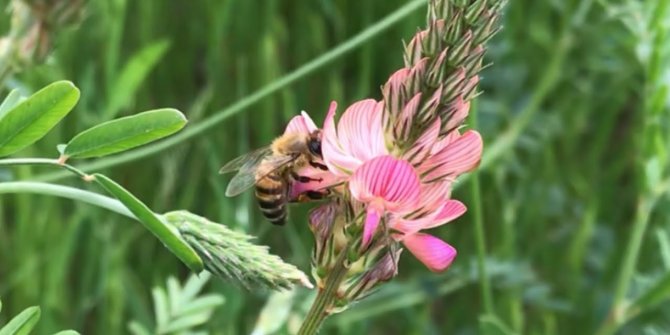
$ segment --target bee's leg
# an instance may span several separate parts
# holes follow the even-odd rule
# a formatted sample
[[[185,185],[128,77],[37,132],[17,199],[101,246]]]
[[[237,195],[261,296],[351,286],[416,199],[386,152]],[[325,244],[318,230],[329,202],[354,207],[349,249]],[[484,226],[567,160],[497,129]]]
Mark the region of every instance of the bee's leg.
[[[309,164],[313,167],[317,169],[324,170],[322,171],[327,171],[328,169],[328,167],[323,164],[313,161],[309,161]]]
[[[313,178],[305,176],[301,176],[296,173],[295,171],[291,171],[291,176],[295,181],[303,183],[307,183],[313,181],[314,181],[320,182],[324,180],[321,178]]]
[[[306,202],[310,201],[323,199],[331,194],[331,192],[328,188],[320,191],[312,191],[314,190],[307,191],[299,195],[298,195],[297,199],[294,200],[294,202]]]

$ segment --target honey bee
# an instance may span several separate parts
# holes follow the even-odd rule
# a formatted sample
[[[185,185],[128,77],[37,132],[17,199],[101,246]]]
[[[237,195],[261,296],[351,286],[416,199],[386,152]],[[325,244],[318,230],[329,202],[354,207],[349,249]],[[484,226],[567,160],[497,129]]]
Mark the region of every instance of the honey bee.
[[[293,182],[300,182],[321,181],[321,178],[312,178],[298,175],[296,170],[308,164],[322,170],[327,170],[326,166],[316,161],[322,158],[321,149],[321,132],[317,130],[308,135],[297,133],[287,133],[275,139],[270,146],[261,148],[236,158],[224,165],[219,172],[224,173],[238,171],[228,185],[226,191],[226,196],[231,197],[239,194],[255,185],[255,195],[262,213],[272,224],[283,225],[286,221],[290,188]],[[318,198],[324,194],[314,191],[307,194],[310,198]]]

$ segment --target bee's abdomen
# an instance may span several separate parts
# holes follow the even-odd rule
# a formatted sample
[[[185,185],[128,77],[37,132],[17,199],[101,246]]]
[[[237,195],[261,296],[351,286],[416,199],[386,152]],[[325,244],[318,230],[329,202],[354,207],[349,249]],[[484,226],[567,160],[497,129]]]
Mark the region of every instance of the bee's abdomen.
[[[272,223],[277,225],[281,225],[285,224],[287,213],[286,207],[287,197],[286,190],[287,186],[286,181],[277,174],[270,174],[257,181],[255,193],[261,210],[264,216]]]

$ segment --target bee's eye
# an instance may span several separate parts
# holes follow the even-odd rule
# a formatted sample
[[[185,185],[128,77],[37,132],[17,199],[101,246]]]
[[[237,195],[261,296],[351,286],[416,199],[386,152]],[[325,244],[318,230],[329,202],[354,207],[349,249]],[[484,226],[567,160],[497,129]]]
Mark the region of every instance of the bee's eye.
[[[310,153],[311,153],[316,156],[321,157],[322,154],[321,149],[321,141],[319,140],[313,139],[309,141],[308,146]]]

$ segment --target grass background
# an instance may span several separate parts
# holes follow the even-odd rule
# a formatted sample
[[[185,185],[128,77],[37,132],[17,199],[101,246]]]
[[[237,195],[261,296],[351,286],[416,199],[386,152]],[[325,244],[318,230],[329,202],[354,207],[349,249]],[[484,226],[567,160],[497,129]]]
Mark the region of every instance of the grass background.
[[[469,205],[468,215],[434,232],[456,246],[460,255],[446,274],[432,274],[408,254],[402,257],[399,277],[374,296],[328,321],[322,334],[474,334],[483,332],[507,334],[592,334],[607,321],[613,303],[636,298],[666,275],[670,266],[670,213],[666,196],[658,188],[667,178],[668,125],[666,19],[665,1],[601,0],[512,0],[505,9],[502,32],[491,41],[487,58],[493,65],[484,71],[476,106],[477,127],[485,139],[485,158],[477,176],[463,179],[454,195]],[[216,172],[230,158],[267,143],[281,132],[288,119],[304,108],[320,124],[330,100],[338,100],[341,109],[358,99],[381,96],[379,87],[402,63],[402,39],[408,40],[425,21],[425,7],[417,3],[389,28],[365,39],[349,53],[337,54],[333,61],[234,113],[224,109],[336,47],[389,16],[408,1],[300,0],[153,1],[91,0],[84,3],[82,16],[76,25],[49,28],[53,48],[44,62],[28,65],[5,79],[0,88],[3,96],[13,87],[29,93],[55,80],[70,79],[82,90],[82,99],[72,114],[42,141],[16,156],[57,156],[55,146],[88,127],[111,118],[160,107],[178,107],[190,119],[189,129],[212,117],[226,120],[161,152],[123,162],[106,159],[95,161],[102,172],[110,175],[159,212],[183,208],[254,235],[276,253],[308,272],[312,241],[304,217],[309,205],[292,209],[292,221],[284,228],[273,227],[262,220],[250,194],[232,199],[223,197],[227,179]],[[137,223],[97,208],[43,196],[19,194],[0,196],[0,296],[4,304],[0,324],[30,305],[42,305],[42,318],[35,333],[48,334],[68,327],[86,334],[127,334],[129,320],[152,324],[151,286],[162,285],[170,274],[185,279],[189,272]],[[222,293],[226,301],[201,328],[213,334],[250,334],[269,295],[213,280],[205,291]],[[645,309],[619,330],[624,334],[661,334],[670,332],[670,309],[660,289],[660,303]],[[82,182],[42,167],[0,168],[0,180],[39,179],[87,188]],[[480,212],[486,241],[486,269],[492,289],[492,306],[485,306],[480,287],[486,281],[476,266],[475,215]],[[288,322],[278,333],[286,332],[307,308],[304,291],[295,293]],[[0,13],[0,35],[8,32],[10,12]],[[0,0],[0,8],[6,8],[9,0]]]

